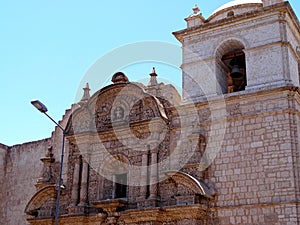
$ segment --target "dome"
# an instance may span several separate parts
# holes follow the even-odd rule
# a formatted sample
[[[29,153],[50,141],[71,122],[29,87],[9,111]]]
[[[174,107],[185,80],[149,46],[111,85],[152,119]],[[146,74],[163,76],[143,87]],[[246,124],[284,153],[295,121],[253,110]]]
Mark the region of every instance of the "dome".
[[[262,0],[235,0],[231,1],[223,5],[214,11],[211,15],[212,15],[224,9],[235,6],[239,5],[248,4],[262,4]]]

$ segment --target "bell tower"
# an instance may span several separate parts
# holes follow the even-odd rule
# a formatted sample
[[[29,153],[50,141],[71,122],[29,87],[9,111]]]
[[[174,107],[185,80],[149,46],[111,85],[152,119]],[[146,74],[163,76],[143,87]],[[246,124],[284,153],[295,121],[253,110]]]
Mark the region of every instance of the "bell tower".
[[[197,6],[193,8],[194,13],[186,18],[187,24],[187,28],[173,33],[178,40],[182,43],[183,55],[183,61],[182,65],[183,75],[183,100],[191,99],[194,101],[200,101],[205,97],[242,91],[247,92],[251,92],[259,90],[268,90],[276,87],[289,86],[299,86],[299,63],[300,29],[299,22],[289,3],[281,0],[234,0],[222,6],[215,11],[206,19],[201,15],[201,11]]]
[[[196,107],[199,118],[199,127],[193,123],[194,127],[200,128],[206,141],[205,146],[204,160],[206,168],[206,178],[209,184],[215,187],[217,199],[213,224],[268,224],[277,225],[300,224],[300,156],[300,102],[299,81],[300,49],[300,24],[294,12],[289,3],[278,0],[234,0],[222,6],[212,13],[207,19],[202,16],[199,8],[194,7],[194,13],[186,18],[188,28],[174,33],[175,37],[182,43],[183,99],[186,109],[191,106]],[[186,112],[187,121],[191,114]],[[217,140],[221,143],[219,149]],[[211,163],[206,163],[211,159]]]

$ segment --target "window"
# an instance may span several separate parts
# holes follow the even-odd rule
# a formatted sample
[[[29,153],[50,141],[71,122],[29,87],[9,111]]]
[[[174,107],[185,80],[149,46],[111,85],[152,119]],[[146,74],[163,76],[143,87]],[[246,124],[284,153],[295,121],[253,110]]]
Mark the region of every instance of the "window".
[[[234,16],[234,11],[230,11],[227,13],[227,17],[231,17]]]
[[[115,175],[115,198],[126,198],[127,196],[127,173],[123,173],[125,174],[119,174]]]

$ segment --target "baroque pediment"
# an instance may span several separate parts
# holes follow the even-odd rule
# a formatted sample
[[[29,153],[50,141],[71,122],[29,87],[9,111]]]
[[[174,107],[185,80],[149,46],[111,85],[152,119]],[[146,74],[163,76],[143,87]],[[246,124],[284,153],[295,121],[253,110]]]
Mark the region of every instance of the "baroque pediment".
[[[125,83],[124,82],[110,85],[96,92],[85,105],[83,105],[72,113],[66,129],[68,134],[92,131],[98,131],[96,132],[106,131],[120,127],[151,120],[156,118],[160,118],[164,120],[168,120],[163,105],[156,97],[149,94],[144,91],[143,88],[133,83]]]

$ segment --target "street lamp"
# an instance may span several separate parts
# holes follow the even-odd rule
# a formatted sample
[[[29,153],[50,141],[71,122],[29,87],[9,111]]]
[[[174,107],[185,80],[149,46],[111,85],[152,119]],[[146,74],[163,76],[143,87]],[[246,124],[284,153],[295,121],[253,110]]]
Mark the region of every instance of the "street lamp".
[[[55,225],[58,225],[59,206],[60,199],[60,195],[62,183],[62,171],[64,155],[64,151],[65,137],[66,132],[65,129],[52,118],[46,113],[48,110],[46,106],[43,103],[38,100],[32,100],[31,103],[34,107],[38,109],[41,113],[43,113],[53,122],[62,130],[63,134],[62,144],[61,155],[60,167],[59,174],[59,182],[57,192],[56,206],[55,217]]]

